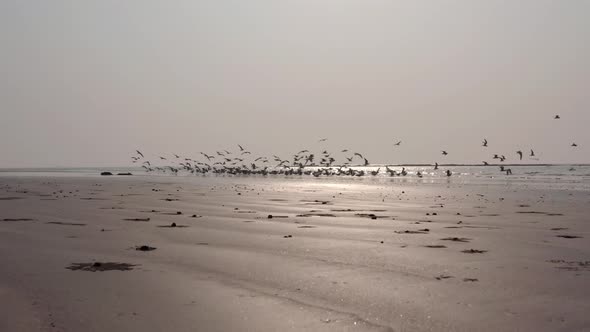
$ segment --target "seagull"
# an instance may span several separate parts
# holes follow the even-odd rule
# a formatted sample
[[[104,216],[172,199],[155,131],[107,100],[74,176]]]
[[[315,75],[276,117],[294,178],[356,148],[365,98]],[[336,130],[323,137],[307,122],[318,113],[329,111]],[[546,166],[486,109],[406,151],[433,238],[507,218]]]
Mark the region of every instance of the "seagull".
[[[364,159],[364,157],[359,153],[354,153],[354,155],[360,157],[362,159]]]
[[[406,167],[402,167],[402,171],[399,173],[403,176],[406,176],[408,174],[405,168]]]
[[[144,155],[138,150],[136,150],[137,154],[139,154],[143,159],[144,157]]]
[[[403,141],[398,141],[398,142],[393,145],[395,146],[400,146],[402,142]]]
[[[483,162],[484,166],[488,166],[489,165],[488,162],[484,161]]]
[[[488,143],[487,139],[484,139],[482,147],[483,146],[484,147],[488,147]]]
[[[560,119],[560,115],[555,115],[554,119]]]
[[[434,170],[438,170],[438,166],[439,166],[437,162],[435,162],[435,165]]]
[[[446,174],[449,178],[452,174],[453,173],[449,170],[448,171],[447,169]]]
[[[535,156],[535,154],[533,150],[531,148],[530,156],[533,157]]]
[[[160,156],[159,158],[162,160],[168,160],[165,158]]]
[[[574,147],[578,147],[579,146],[575,143],[571,143],[573,144],[570,146]]]
[[[178,159],[180,158],[180,156],[176,154],[173,155]]]
[[[444,156],[448,155],[448,152],[443,150],[442,153],[442,155],[446,155]]]
[[[520,150],[516,152],[519,156],[521,161],[523,156],[522,150],[521,152]]]
[[[364,166],[368,166],[369,165],[369,161],[365,158],[364,159]]]
[[[323,138],[318,141],[318,142],[322,142],[327,141],[327,138]]]
[[[240,147],[240,151],[244,151],[244,148],[240,145],[238,144],[239,149]]]

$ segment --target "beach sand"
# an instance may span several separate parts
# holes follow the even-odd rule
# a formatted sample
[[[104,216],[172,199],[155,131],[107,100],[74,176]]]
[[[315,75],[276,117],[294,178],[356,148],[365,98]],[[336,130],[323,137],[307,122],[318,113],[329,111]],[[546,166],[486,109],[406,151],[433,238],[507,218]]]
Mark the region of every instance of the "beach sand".
[[[400,331],[590,331],[590,190],[542,189],[507,183],[494,185],[412,182],[363,179],[355,180],[218,177],[187,178],[159,177],[0,177],[0,331]],[[154,250],[135,250],[144,244]]]

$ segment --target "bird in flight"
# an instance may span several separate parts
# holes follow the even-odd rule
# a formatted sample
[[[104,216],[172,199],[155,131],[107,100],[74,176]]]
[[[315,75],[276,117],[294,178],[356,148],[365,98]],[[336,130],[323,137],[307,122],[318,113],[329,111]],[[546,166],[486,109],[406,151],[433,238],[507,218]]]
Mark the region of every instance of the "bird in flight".
[[[579,146],[575,143],[571,143],[573,144],[570,146],[574,147],[578,147]]]
[[[136,150],[137,154],[139,154],[143,159],[144,157],[144,155],[138,150]]]
[[[484,147],[488,147],[488,143],[487,139],[484,139],[482,146]]]
[[[560,115],[555,115],[554,119],[560,119]]]
[[[534,151],[531,149],[530,153],[530,157],[534,157],[535,155]]]
[[[446,155],[444,156],[448,155],[448,152],[444,150],[442,151],[442,155]]]
[[[398,141],[398,142],[393,145],[395,146],[400,146],[402,142],[403,141]]]
[[[318,141],[318,142],[322,142],[327,141],[327,138],[323,138]]]
[[[523,152],[519,150],[520,151],[515,152],[519,155],[520,159],[521,160],[522,160],[523,154]]]
[[[244,148],[240,145],[238,144],[239,149],[240,147],[240,151],[244,151]]]

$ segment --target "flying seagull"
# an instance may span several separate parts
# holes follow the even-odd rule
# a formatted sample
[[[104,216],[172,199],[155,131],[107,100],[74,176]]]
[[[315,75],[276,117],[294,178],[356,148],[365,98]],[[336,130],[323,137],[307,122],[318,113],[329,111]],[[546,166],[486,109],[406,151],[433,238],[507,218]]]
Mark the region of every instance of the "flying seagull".
[[[570,146],[574,147],[578,147],[579,146],[575,143],[571,143],[573,144]]]
[[[144,157],[144,155],[138,150],[136,150],[137,154],[139,154],[143,159]]]
[[[555,115],[554,119],[560,119],[560,115]]]
[[[488,143],[487,139],[484,139],[482,147],[483,146],[484,147],[488,147]]]
[[[444,156],[448,155],[448,152],[443,150],[442,153],[442,155],[446,155]]]
[[[398,142],[393,145],[395,146],[400,146],[402,142],[403,141],[398,141]]]
[[[323,138],[318,141],[318,142],[322,142],[327,141],[327,138]]]
[[[534,157],[535,155],[534,151],[531,149],[530,154],[531,157]]]
[[[516,152],[519,156],[521,161],[523,156],[522,150],[521,152],[520,150]]]
[[[240,145],[238,144],[239,149],[240,147],[240,151],[244,151],[244,148]]]

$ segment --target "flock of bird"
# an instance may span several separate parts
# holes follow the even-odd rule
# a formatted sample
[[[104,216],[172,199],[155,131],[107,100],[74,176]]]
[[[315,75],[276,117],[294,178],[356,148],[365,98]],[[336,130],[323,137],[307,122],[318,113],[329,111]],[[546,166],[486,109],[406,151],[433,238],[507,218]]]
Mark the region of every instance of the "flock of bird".
[[[324,150],[317,155],[307,150],[302,150],[293,155],[291,159],[283,159],[275,155],[271,159],[261,156],[254,158],[251,152],[246,150],[242,145],[238,144],[238,150],[233,152],[226,150],[217,151],[211,154],[200,152],[201,160],[185,157],[175,154],[170,159],[162,156],[157,156],[160,162],[165,161],[172,165],[160,166],[147,159],[141,151],[137,150],[135,155],[131,157],[133,163],[139,164],[148,172],[169,172],[176,175],[180,172],[186,172],[194,174],[264,175],[311,175],[316,177],[323,176],[354,176],[359,177],[367,175],[378,176],[381,172],[381,167],[375,170],[356,169],[360,166],[366,167],[372,165],[361,153],[351,152],[347,149],[341,150],[340,153],[348,153],[343,163],[337,163],[332,153]],[[407,176],[408,172],[403,167],[399,171],[385,165],[385,174],[392,176]],[[512,170],[499,164],[500,171],[508,175],[512,174]],[[507,158],[500,154],[494,154],[492,159],[504,162]],[[488,149],[488,139],[484,139],[481,146]],[[521,161],[524,154],[519,149],[516,153]],[[531,148],[529,158],[535,158],[535,152]],[[397,141],[393,146],[400,147],[403,141]],[[448,177],[453,174],[449,169],[444,172]],[[326,142],[328,138],[322,138],[317,143]],[[442,155],[446,157],[449,153],[442,149]],[[435,162],[434,170],[439,170],[439,164]],[[422,177],[422,172],[418,171],[415,176]],[[555,115],[554,120],[560,120],[560,115]],[[483,161],[484,167],[489,165],[488,161]],[[572,143],[571,147],[578,147],[577,143]]]

